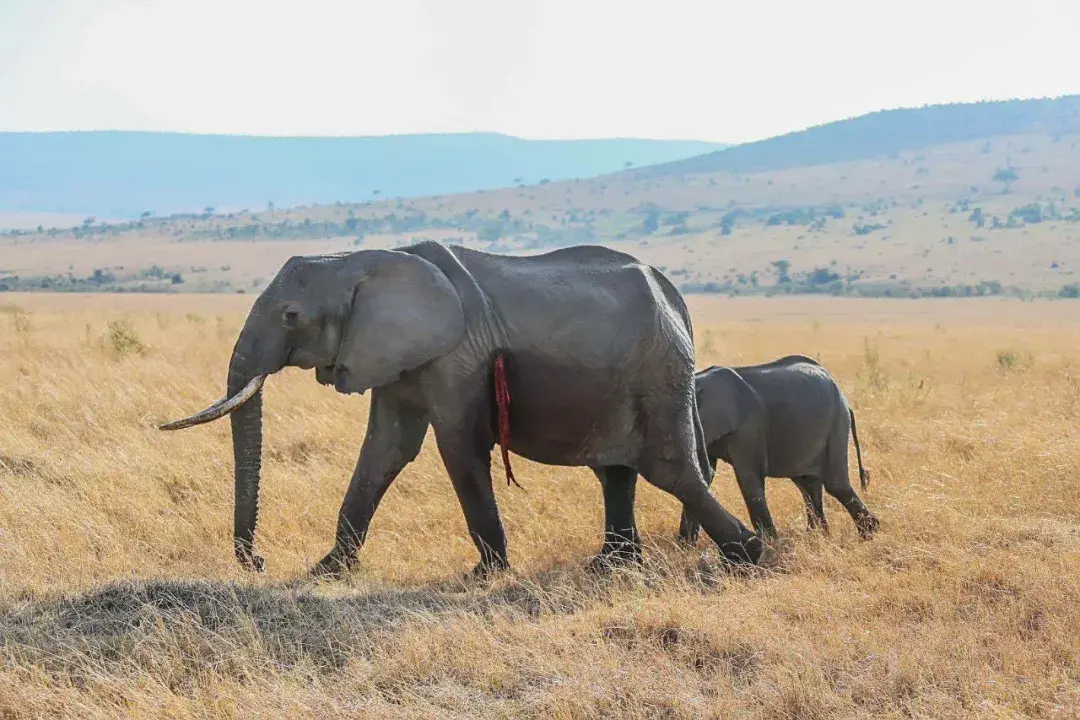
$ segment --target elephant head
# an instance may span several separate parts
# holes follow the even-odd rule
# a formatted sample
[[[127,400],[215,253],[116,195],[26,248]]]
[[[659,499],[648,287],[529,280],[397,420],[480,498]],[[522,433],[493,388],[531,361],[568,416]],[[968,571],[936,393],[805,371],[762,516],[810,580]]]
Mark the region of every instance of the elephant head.
[[[367,250],[346,254],[292,257],[255,301],[233,349],[228,369],[226,395],[201,413],[161,426],[161,430],[175,430],[206,423],[230,414],[235,466],[234,548],[238,560],[247,567],[261,572],[264,563],[252,548],[257,520],[262,440],[261,390],[266,377],[288,366],[315,370],[318,381],[343,393],[359,393],[395,382],[403,374],[455,349],[465,333],[465,316],[459,295],[444,273],[435,265],[412,253],[384,250]]]

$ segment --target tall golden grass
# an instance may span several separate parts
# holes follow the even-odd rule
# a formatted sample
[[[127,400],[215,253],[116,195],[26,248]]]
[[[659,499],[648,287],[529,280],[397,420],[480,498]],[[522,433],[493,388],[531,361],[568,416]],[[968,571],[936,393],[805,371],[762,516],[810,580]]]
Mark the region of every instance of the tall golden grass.
[[[339,396],[299,371],[286,371],[267,382],[265,459],[258,545],[268,561],[267,575],[255,577],[237,567],[231,552],[232,462],[228,423],[163,434],[154,425],[201,408],[221,395],[226,359],[244,316],[243,299],[17,296],[0,303],[0,717],[761,717],[1075,717],[1080,709],[1080,314],[1071,304],[982,301],[694,301],[700,365],[748,363],[795,351],[815,355],[833,372],[855,407],[872,485],[863,497],[883,522],[877,538],[863,543],[837,501],[827,499],[831,536],[808,533],[800,496],[788,480],[769,480],[769,502],[782,532],[761,570],[745,577],[724,574],[704,540],[695,551],[674,544],[679,509],[673,499],[642,483],[637,514],[647,542],[645,569],[598,578],[582,568],[601,543],[602,509],[598,485],[588,470],[550,468],[513,458],[525,491],[505,487],[497,452],[493,471],[514,570],[490,583],[465,583],[476,554],[431,438],[382,501],[358,567],[345,581],[317,584],[304,573],[331,545],[336,515],[365,429],[367,398]],[[721,466],[713,488],[723,504],[745,520],[747,514],[729,469]]]

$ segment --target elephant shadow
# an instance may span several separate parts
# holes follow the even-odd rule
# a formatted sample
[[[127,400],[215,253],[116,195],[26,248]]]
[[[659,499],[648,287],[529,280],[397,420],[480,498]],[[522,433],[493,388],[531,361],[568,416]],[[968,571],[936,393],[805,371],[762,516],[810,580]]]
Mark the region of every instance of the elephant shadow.
[[[0,652],[17,663],[34,666],[61,679],[91,679],[103,669],[115,674],[185,675],[209,667],[217,673],[242,679],[258,666],[283,670],[310,664],[322,671],[342,668],[353,659],[371,659],[383,645],[412,627],[444,626],[454,633],[456,622],[464,632],[478,623],[489,627],[497,617],[517,622],[536,622],[545,616],[568,616],[611,601],[634,586],[659,589],[680,581],[712,590],[734,575],[775,572],[762,567],[713,572],[690,569],[683,563],[660,561],[647,568],[600,575],[557,566],[522,575],[508,575],[489,582],[446,579],[419,586],[364,589],[300,578],[246,582],[200,579],[157,579],[116,581],[77,595],[0,603]]]
[[[0,652],[20,664],[33,665],[60,678],[89,677],[103,668],[118,674],[145,672],[175,674],[177,659],[239,678],[259,664],[285,670],[308,662],[323,670],[341,668],[353,658],[368,658],[390,637],[411,627],[462,621],[467,625],[503,617],[526,621],[553,614],[573,614],[595,602],[610,586],[584,574],[550,570],[526,577],[485,582],[442,581],[413,588],[338,591],[333,584],[324,587],[310,580],[240,582],[221,580],[154,580],[113,582],[80,595],[0,604]]]

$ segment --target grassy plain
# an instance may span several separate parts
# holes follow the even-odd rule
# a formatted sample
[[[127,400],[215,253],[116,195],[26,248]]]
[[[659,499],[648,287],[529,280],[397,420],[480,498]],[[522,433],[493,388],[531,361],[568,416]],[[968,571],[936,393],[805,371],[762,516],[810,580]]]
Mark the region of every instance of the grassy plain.
[[[696,551],[674,546],[678,509],[674,500],[642,484],[638,518],[648,543],[645,570],[598,579],[582,569],[600,542],[602,511],[598,486],[588,470],[548,468],[513,458],[524,491],[504,486],[497,452],[492,467],[514,570],[489,584],[465,584],[476,555],[431,437],[383,500],[357,570],[344,582],[315,584],[303,574],[332,541],[335,516],[365,430],[367,398],[338,396],[298,371],[286,371],[267,382],[260,547],[270,566],[264,578],[239,570],[231,556],[232,460],[227,422],[166,435],[154,425],[201,408],[220,395],[228,354],[250,300],[247,296],[3,295],[0,318],[0,717],[761,717],[1077,717],[1080,703],[1080,303],[1002,300],[693,299],[700,366],[761,361],[792,351],[816,355],[831,369],[854,404],[872,485],[863,497],[883,522],[879,536],[862,543],[838,502],[826,500],[832,535],[809,534],[798,493],[787,480],[769,481],[769,501],[782,531],[762,570],[743,578],[716,569],[704,540]],[[713,488],[725,507],[747,518],[730,470],[721,466]]]

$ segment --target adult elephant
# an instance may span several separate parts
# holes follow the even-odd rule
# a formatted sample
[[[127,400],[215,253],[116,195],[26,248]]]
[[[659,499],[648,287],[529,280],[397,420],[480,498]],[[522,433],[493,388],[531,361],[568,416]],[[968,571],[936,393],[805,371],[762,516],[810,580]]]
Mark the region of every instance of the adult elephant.
[[[763,548],[760,539],[716,501],[707,488],[709,468],[694,394],[692,325],[682,296],[660,272],[629,255],[596,246],[578,246],[529,257],[508,257],[425,241],[405,248],[290,258],[255,302],[230,356],[226,396],[199,414],[161,427],[174,430],[231,415],[235,468],[234,546],[239,562],[260,571],[264,561],[254,550],[262,440],[260,391],[265,378],[287,366],[316,370],[317,381],[345,394],[372,391],[367,433],[339,515],[335,545],[312,571],[337,576],[353,564],[379,502],[400,471],[417,456],[430,424],[480,557],[474,575],[508,567],[507,544],[491,483],[490,456],[498,429],[512,431],[502,447],[545,465],[592,466],[600,474],[632,469],[689,507],[729,561],[757,563]],[[499,425],[495,390],[511,397],[507,416]]]
[[[863,467],[853,411],[832,376],[816,360],[802,355],[789,355],[764,364],[736,367],[711,367],[695,374],[696,396],[710,464],[721,460],[732,466],[755,530],[764,535],[775,535],[775,526],[765,501],[764,478],[791,478],[799,488],[805,501],[809,524],[827,531],[822,501],[823,487],[847,509],[863,539],[871,537],[880,524],[852,487],[848,475],[848,442],[849,430],[855,445],[861,485],[865,490],[869,478]],[[633,516],[635,474],[597,473],[604,487],[608,536],[633,556],[636,537]],[[700,527],[684,508],[680,524],[679,538],[694,543]]]

